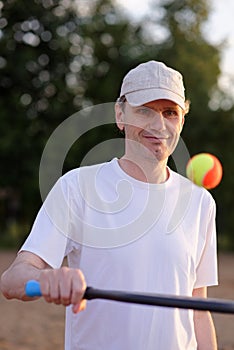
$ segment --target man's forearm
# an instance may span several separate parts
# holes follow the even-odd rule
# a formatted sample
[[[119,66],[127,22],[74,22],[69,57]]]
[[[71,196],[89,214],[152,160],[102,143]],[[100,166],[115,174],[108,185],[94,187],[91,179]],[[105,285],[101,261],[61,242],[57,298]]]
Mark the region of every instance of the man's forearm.
[[[36,263],[32,262],[28,257],[30,255],[26,253],[24,254],[20,254],[9,268],[2,274],[1,279],[0,287],[3,294],[6,298],[10,299],[14,298],[22,300],[32,300],[25,296],[24,287],[26,282],[31,279],[39,279],[40,274],[42,268],[45,268],[45,264],[40,261],[40,259],[35,257],[34,259]]]
[[[195,311],[194,314],[194,321],[196,337],[198,346],[198,350],[217,350],[217,341],[215,329],[214,325],[213,320],[210,313],[208,312]]]

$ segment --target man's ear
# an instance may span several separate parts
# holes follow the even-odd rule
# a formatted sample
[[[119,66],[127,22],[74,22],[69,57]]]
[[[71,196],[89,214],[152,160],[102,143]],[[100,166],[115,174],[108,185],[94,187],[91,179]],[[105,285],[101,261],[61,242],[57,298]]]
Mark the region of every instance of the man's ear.
[[[121,104],[116,103],[115,106],[115,117],[117,126],[121,132],[122,131],[124,130],[124,112],[120,105]]]

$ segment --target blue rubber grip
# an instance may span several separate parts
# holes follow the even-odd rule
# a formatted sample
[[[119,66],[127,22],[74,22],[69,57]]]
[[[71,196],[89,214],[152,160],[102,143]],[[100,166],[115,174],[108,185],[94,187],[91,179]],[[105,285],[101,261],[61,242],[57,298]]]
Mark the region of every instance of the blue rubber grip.
[[[25,294],[30,297],[42,296],[42,295],[39,282],[34,280],[31,280],[27,282],[25,288]]]

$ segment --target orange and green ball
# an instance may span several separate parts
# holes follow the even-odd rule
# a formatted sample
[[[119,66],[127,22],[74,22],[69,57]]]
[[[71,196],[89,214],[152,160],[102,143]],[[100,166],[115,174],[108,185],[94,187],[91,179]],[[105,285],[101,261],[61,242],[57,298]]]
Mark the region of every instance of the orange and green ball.
[[[192,157],[189,161],[186,168],[186,174],[189,179],[193,181],[196,185],[201,186],[207,189],[211,189],[216,187],[221,181],[223,172],[221,163],[217,157],[209,153],[201,153]]]

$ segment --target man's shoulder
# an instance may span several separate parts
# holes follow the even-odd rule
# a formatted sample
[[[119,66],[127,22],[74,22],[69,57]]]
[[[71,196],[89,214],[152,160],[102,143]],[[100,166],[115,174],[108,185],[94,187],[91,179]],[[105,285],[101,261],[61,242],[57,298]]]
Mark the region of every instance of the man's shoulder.
[[[199,186],[195,184],[189,179],[183,175],[180,174],[172,170],[170,170],[170,174],[172,178],[172,183],[173,185],[178,187],[184,191],[187,192],[192,192],[190,193],[194,195],[193,196],[201,198],[205,200],[213,202],[214,201],[213,197],[209,191],[203,187]]]

